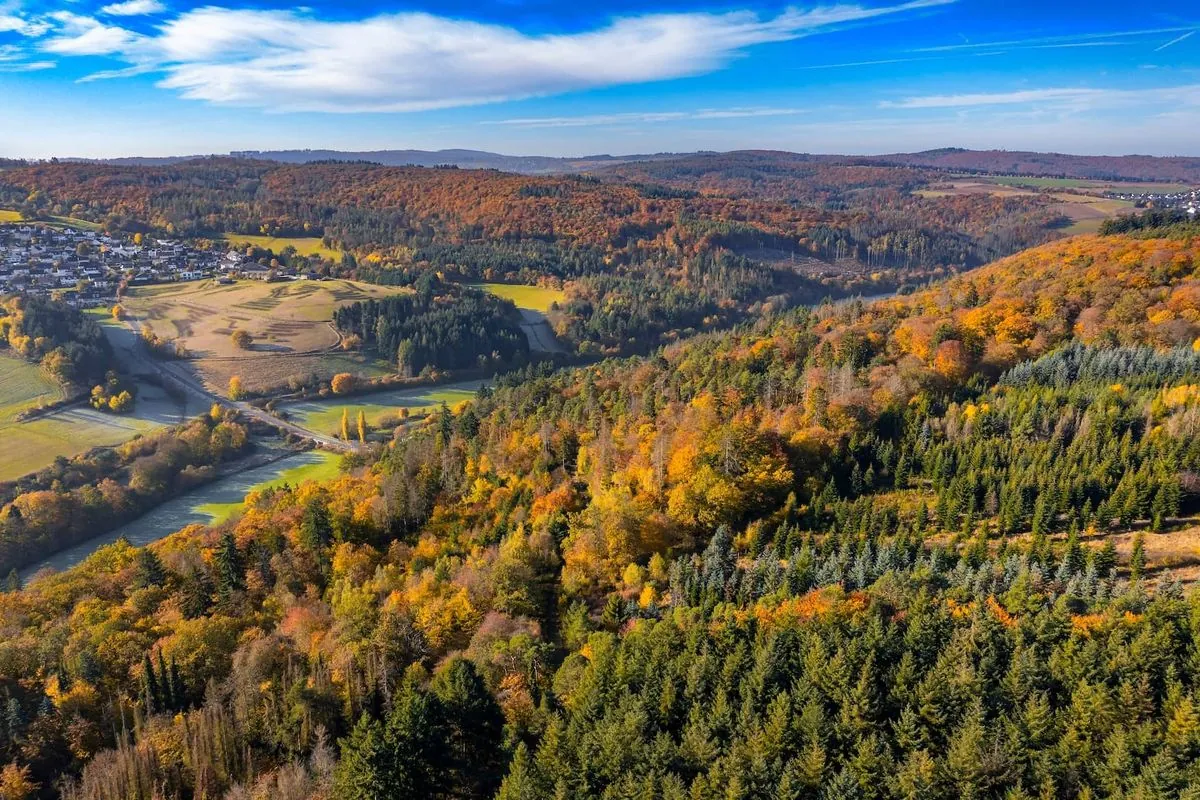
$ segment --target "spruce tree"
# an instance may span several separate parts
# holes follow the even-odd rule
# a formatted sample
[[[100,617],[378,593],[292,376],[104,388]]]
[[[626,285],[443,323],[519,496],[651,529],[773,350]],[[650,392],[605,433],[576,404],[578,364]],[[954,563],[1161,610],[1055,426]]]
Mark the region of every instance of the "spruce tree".
[[[473,663],[463,658],[456,658],[440,670],[432,684],[433,691],[441,705],[447,728],[451,761],[449,766],[454,796],[470,798],[490,798],[495,794],[503,774],[502,753],[504,718],[500,708],[479,675]]]
[[[163,585],[166,578],[166,572],[161,561],[155,553],[148,546],[139,549],[133,583],[135,588],[144,588]]]
[[[497,800],[541,800],[546,794],[539,785],[536,776],[536,769],[529,755],[528,749],[523,741],[517,745],[512,762],[497,795]]]
[[[391,783],[392,761],[383,737],[382,725],[364,713],[349,735],[341,744],[340,760],[334,774],[334,796],[342,800],[389,800],[397,795],[393,794]]]
[[[222,536],[215,555],[217,587],[222,596],[226,597],[245,588],[245,577],[242,557],[232,532],[227,530]]]
[[[1146,566],[1146,559],[1144,539],[1144,534],[1139,531],[1134,538],[1129,567],[1131,580],[1136,582],[1143,577]]]

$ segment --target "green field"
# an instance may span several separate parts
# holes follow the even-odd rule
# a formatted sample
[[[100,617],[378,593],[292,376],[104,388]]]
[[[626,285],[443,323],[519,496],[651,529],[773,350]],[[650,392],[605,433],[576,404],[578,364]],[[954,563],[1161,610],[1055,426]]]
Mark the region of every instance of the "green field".
[[[81,219],[62,216],[52,216],[44,219],[29,222],[38,222],[53,228],[71,227],[83,230],[99,231],[103,227],[96,223]],[[24,221],[18,211],[9,209],[0,209],[0,223],[12,223]]]
[[[336,454],[325,451],[313,451],[316,458],[314,462],[290,468],[281,472],[276,478],[253,485],[248,491],[257,491],[286,484],[294,486],[309,481],[328,481],[339,474],[340,457]],[[205,503],[194,506],[195,511],[208,515],[211,519],[211,524],[220,524],[241,512],[244,504],[240,501],[224,503]]]
[[[1141,182],[1108,181],[1066,178],[1030,177],[1009,177],[997,178],[979,177],[979,180],[1008,186],[1038,188],[1054,188],[1087,190],[1092,189],[1101,189],[1118,192],[1136,191],[1155,192],[1174,192],[1192,188],[1184,184]]]
[[[560,290],[546,287],[495,283],[471,284],[498,297],[510,300],[519,308],[546,313],[553,303],[562,303],[565,299],[565,293]]]
[[[22,411],[61,399],[62,395],[61,389],[51,380],[45,376],[39,367],[20,359],[8,356],[0,356],[0,427],[12,422],[15,416]]]
[[[46,467],[58,457],[72,457],[97,446],[114,446],[167,425],[177,424],[184,416],[201,412],[199,408],[180,409],[179,405],[159,388],[147,385],[139,385],[139,396],[134,412],[129,415],[114,415],[98,411],[85,405],[72,407],[26,421],[18,421],[14,418],[20,411],[62,399],[61,389],[44,377],[38,367],[10,357],[0,357],[0,439],[4,448],[4,456],[0,461],[0,480],[11,480]]]
[[[69,227],[82,230],[95,231],[99,231],[104,227],[100,224],[81,219],[61,216],[51,216],[46,224],[51,227]]]
[[[326,247],[320,238],[314,237],[275,237],[237,234],[227,234],[224,239],[236,245],[247,245],[270,250],[276,254],[280,253],[283,249],[289,246],[294,247],[299,254],[305,256],[314,256],[335,261],[340,261],[343,252]]]
[[[438,408],[443,402],[452,407],[459,402],[473,398],[478,387],[482,382],[474,381],[461,384],[389,391],[340,400],[335,398],[289,404],[282,407],[293,420],[307,428],[324,433],[340,433],[343,410],[349,415],[352,434],[359,410],[365,413],[368,423],[373,427],[380,427],[381,420],[398,418],[401,408],[406,409],[410,416],[419,416]]]
[[[132,416],[118,416],[103,413],[87,407],[81,407],[26,422],[0,427],[0,436],[3,440],[6,456],[0,464],[0,480],[11,480],[47,467],[59,456],[69,458],[87,451],[94,447],[118,445],[140,434],[146,434],[160,427],[156,422]]]

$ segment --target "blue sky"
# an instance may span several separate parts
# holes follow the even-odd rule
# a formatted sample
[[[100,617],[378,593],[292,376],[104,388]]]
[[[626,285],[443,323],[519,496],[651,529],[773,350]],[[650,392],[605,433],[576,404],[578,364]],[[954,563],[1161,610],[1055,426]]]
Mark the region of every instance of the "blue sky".
[[[35,157],[156,155],[284,148],[477,148],[509,153],[561,155],[768,148],[808,152],[881,153],[950,146],[1098,153],[1200,154],[1200,10],[1178,3],[915,0],[781,4],[619,0],[597,4],[536,0],[318,3],[301,9],[280,3],[195,5],[179,0],[0,0],[0,155]]]

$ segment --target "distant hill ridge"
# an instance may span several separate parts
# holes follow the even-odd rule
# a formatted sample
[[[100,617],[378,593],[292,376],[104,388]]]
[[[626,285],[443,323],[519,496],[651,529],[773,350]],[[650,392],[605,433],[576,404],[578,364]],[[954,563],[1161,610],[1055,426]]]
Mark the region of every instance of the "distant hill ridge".
[[[520,174],[556,174],[590,172],[632,164],[654,162],[690,162],[695,165],[750,156],[761,162],[777,158],[785,165],[806,162],[827,164],[904,166],[939,171],[997,175],[1021,175],[1102,180],[1176,182],[1200,185],[1200,157],[1186,156],[1163,157],[1144,155],[1099,156],[1020,151],[943,148],[920,152],[877,155],[812,154],[762,150],[614,155],[600,154],[577,157],[517,156],[468,149],[339,151],[330,149],[238,151],[227,154],[231,157],[294,164],[328,161],[366,161],[388,166],[457,167],[467,169],[491,169]],[[60,160],[131,166],[163,166],[210,156],[195,155],[168,157],[135,157],[104,159],[65,158]],[[0,168],[18,163],[0,161]]]
[[[1145,155],[1093,156],[1002,150],[975,151],[956,148],[945,148],[917,153],[884,155],[871,157],[867,161],[944,170],[997,174],[1012,174],[1099,180],[1179,181],[1186,183],[1200,183],[1200,157],[1184,156],[1161,157]]]

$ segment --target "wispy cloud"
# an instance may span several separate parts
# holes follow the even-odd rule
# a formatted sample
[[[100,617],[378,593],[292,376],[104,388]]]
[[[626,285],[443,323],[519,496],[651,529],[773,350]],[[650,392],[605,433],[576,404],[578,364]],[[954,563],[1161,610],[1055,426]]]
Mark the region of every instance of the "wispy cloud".
[[[167,10],[167,6],[158,0],[124,0],[124,2],[118,2],[103,6],[100,10],[102,14],[114,16],[137,16],[161,14]]]
[[[56,67],[56,62],[45,60],[36,60],[25,45],[8,43],[0,46],[0,72],[9,73],[42,71]]]
[[[46,51],[63,55],[85,56],[122,54],[141,39],[139,35],[119,26],[106,25],[90,17],[66,11],[57,11],[47,16],[59,25],[54,34],[40,42],[41,48]]]
[[[158,72],[159,68],[154,65],[139,65],[113,70],[107,70],[88,74],[76,80],[76,83],[89,83],[98,81],[129,78]]]
[[[1133,29],[1129,30],[1049,36],[1041,36],[1001,41],[977,42],[968,42],[919,48],[915,48],[909,52],[945,52],[1003,47],[1012,48],[1078,45],[1082,43],[1098,40],[1141,37],[1196,30],[1192,27],[1172,27],[1148,29]]]
[[[892,109],[963,109],[987,106],[1020,105],[1045,105],[1067,110],[1090,110],[1122,106],[1172,103],[1192,105],[1200,104],[1200,83],[1170,87],[1160,87],[1138,90],[1099,88],[1047,88],[999,92],[987,92],[921,96],[881,102],[878,107]]]
[[[1192,30],[1170,40],[1159,47],[1155,48],[1154,52],[1158,52],[1173,46],[1186,40],[1195,34],[1195,30]]]
[[[29,53],[21,46],[12,44],[0,45],[0,72],[26,72],[39,71],[54,68],[57,62],[41,60],[29,61]]]
[[[1066,88],[1050,88],[1043,89],[988,93],[968,93],[948,95],[935,95],[907,98],[896,101],[884,101],[880,103],[880,108],[909,109],[963,108],[978,106],[1005,105],[1053,101],[1062,101],[1076,102],[1104,95],[1105,90]]]
[[[555,128],[608,126],[636,124],[640,125],[695,120],[710,120],[792,116],[807,113],[809,109],[795,108],[730,108],[726,109],[704,109],[696,111],[644,112],[535,118],[522,118],[488,121],[481,124],[521,127],[526,128]]]
[[[802,66],[795,68],[801,70],[816,70],[896,64],[925,61],[942,60],[937,57],[910,57],[906,58],[893,58],[847,62],[822,64]]]
[[[972,43],[968,41],[960,44],[910,50],[911,53],[929,53],[922,56],[902,56],[856,61],[820,64],[796,67],[800,70],[817,70],[874,66],[919,62],[941,61],[953,58],[961,58],[1005,55],[1014,50],[1062,49],[1129,46],[1130,42],[1122,41],[1067,41],[1045,42],[1041,40],[1026,40],[1019,42],[1004,42]]]
[[[186,98],[281,111],[378,112],[413,111],[471,105],[700,75],[721,69],[754,46],[795,40],[851,25],[944,6],[955,0],[912,0],[889,6],[834,4],[787,10],[768,18],[749,11],[722,13],[663,13],[619,18],[600,28],[571,34],[527,34],[514,28],[418,13],[385,14],[354,21],[325,21],[299,10],[254,10],[202,6],[170,19],[151,33],[141,33],[67,11],[45,16],[55,29],[39,43],[44,51],[67,55],[109,55],[124,61],[130,69],[96,72],[94,79],[126,76],[135,71],[159,70],[165,74],[159,86],[179,91]],[[131,0],[105,7],[111,9],[155,0]]]
[[[0,72],[12,73],[42,71],[55,68],[58,65],[53,61],[34,61],[30,62],[0,62]]]
[[[38,37],[50,30],[52,26],[48,21],[36,19],[29,19],[16,13],[11,9],[6,10],[0,6],[0,33],[15,33],[30,37]]]

